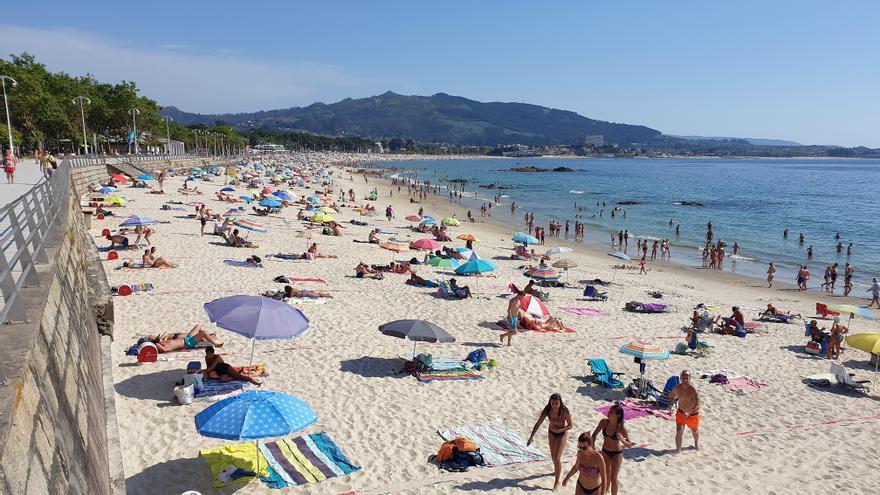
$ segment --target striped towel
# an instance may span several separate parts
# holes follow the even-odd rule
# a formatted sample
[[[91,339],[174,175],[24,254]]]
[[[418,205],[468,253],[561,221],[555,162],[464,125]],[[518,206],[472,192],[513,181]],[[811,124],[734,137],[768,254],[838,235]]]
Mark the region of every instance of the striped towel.
[[[482,375],[464,368],[459,368],[455,369],[426,371],[418,371],[414,372],[414,376],[421,382],[428,382],[436,380],[475,380],[484,378]]]
[[[442,429],[437,431],[444,440],[450,441],[459,436],[464,436],[473,441],[478,446],[487,466],[496,466],[520,463],[539,462],[550,460],[542,452],[535,448],[526,444],[525,440],[509,428],[502,426],[462,426]]]
[[[569,313],[582,316],[608,316],[608,313],[600,310],[584,307],[561,307],[560,310]]]
[[[259,447],[268,464],[270,475],[264,480],[271,488],[281,488],[316,483],[330,478],[348,475],[361,469],[359,466],[354,465],[324,432],[259,444]]]

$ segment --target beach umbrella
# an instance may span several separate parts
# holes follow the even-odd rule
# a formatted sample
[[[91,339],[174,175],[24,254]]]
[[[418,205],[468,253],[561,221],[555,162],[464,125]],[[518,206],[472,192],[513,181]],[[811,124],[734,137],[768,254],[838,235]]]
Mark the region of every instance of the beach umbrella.
[[[131,217],[120,223],[120,227],[138,226],[158,224],[159,222],[152,218],[148,217],[144,217],[135,215]]]
[[[480,242],[478,238],[476,238],[473,234],[469,233],[466,233],[468,234],[462,234],[458,236],[457,235],[457,239],[473,242]]]
[[[228,186],[230,187],[225,187],[220,190],[220,192],[224,192],[229,193],[236,192],[236,190],[234,187]]]
[[[455,342],[455,338],[442,328],[428,321],[407,319],[408,320],[397,320],[379,326],[379,330],[382,334],[404,339],[414,340],[413,357],[415,357],[416,346],[418,342],[447,343]]]
[[[127,183],[129,179],[127,177],[120,174],[112,174],[111,177],[112,178],[117,181],[123,183]]]
[[[558,254],[569,253],[573,251],[571,248],[562,246],[558,246],[548,249],[545,253],[545,255],[550,256]]]
[[[427,238],[423,238],[425,239],[420,239],[411,243],[410,246],[412,249],[423,250],[430,250],[432,251],[440,248],[441,244],[433,239]]]
[[[200,175],[204,172],[201,169],[197,168],[191,168],[190,170],[190,174],[196,175]]]
[[[284,201],[293,201],[296,199],[293,195],[286,191],[275,191],[275,192],[271,194]]]
[[[409,248],[406,243],[399,242],[395,241],[387,241],[380,244],[380,247],[384,249],[398,253],[405,252],[409,251]]]
[[[329,214],[334,214],[338,213],[336,210],[328,206],[324,206],[317,209],[317,211],[318,211]]]
[[[307,202],[315,204],[321,203],[321,200],[318,198],[314,196],[310,196],[306,198],[306,200]]]
[[[467,262],[455,269],[455,273],[461,275],[466,275],[479,274],[495,270],[495,265],[489,261],[481,259],[474,259]]]
[[[537,244],[540,242],[536,238],[530,235],[526,234],[522,232],[517,232],[513,235],[512,240],[516,242],[522,243],[526,245],[531,244]]]
[[[247,213],[243,210],[234,208],[229,210],[222,216],[227,217],[236,217],[245,216]]]
[[[616,258],[629,262],[631,262],[632,258],[626,254],[621,252],[611,252],[606,255]]]
[[[239,218],[233,221],[233,225],[234,225],[243,229],[259,233],[267,233],[268,231],[267,227],[263,225],[253,221],[247,219]]]
[[[441,222],[442,225],[451,226],[456,226],[460,225],[461,222],[457,219],[452,217],[446,217],[448,218],[444,218]]]
[[[524,274],[525,276],[536,280],[543,281],[551,281],[558,280],[561,276],[556,270],[549,268],[534,268],[527,270]]]
[[[104,202],[110,205],[115,205],[120,206],[126,204],[127,201],[123,198],[117,195],[113,195],[105,198]]]
[[[664,360],[669,358],[669,351],[656,344],[649,342],[633,341],[624,345],[620,348],[620,352],[627,355],[633,356],[640,366],[640,374],[644,375],[646,365],[645,361],[650,360]]]
[[[265,207],[276,208],[282,206],[282,202],[272,199],[264,199],[259,202],[259,205]]]
[[[202,206],[204,203],[200,201],[192,201],[186,204],[189,206],[193,206],[195,207]]]
[[[261,191],[261,195],[266,196],[270,195],[276,190],[272,187],[266,186]]]
[[[242,195],[238,197],[249,204],[255,200],[249,196]]]
[[[119,190],[115,187],[109,186],[105,186],[98,190],[102,194],[110,194],[118,191]]]
[[[428,264],[440,268],[448,268],[455,269],[461,266],[461,262],[453,258],[446,258],[435,256],[429,259]]]
[[[144,181],[152,181],[157,179],[149,175],[144,174],[137,176],[137,179]]]
[[[334,219],[333,217],[327,214],[321,213],[317,213],[311,217],[310,220],[314,222],[321,223],[331,222],[335,220]]]
[[[875,365],[875,372],[872,382],[876,387],[876,382],[878,367],[880,364],[880,332],[866,332],[856,334],[848,335],[845,340],[850,347],[858,349],[868,353],[874,355]]]
[[[404,218],[407,220],[413,222],[421,222],[422,220],[422,218],[417,215],[409,215]]]
[[[304,333],[309,327],[309,320],[301,311],[286,303],[262,296],[237,295],[219,298],[204,304],[204,308],[211,321],[221,328],[241,335],[252,340],[252,350],[250,362],[252,363],[256,340],[291,339]]]
[[[562,259],[552,264],[551,266],[565,270],[579,266],[574,261],[567,259]]]
[[[526,295],[520,299],[520,309],[525,312],[537,317],[547,317],[550,313],[546,306],[539,298],[532,295]]]
[[[849,304],[838,304],[834,305],[827,305],[828,309],[843,314],[849,314],[851,318],[854,317],[858,317],[870,319],[875,319],[875,316],[866,308],[861,307]]]
[[[438,223],[436,219],[426,217],[422,219],[421,224],[421,225],[432,226],[437,225]]]
[[[195,427],[202,436],[232,440],[255,440],[256,476],[260,477],[259,439],[285,436],[303,430],[317,421],[317,415],[307,403],[294,396],[277,392],[255,390],[241,393],[215,403],[203,410],[195,416]]]
[[[437,221],[433,216],[428,215],[424,215],[422,218],[422,222],[420,223],[433,222],[434,225],[435,223],[436,225]]]

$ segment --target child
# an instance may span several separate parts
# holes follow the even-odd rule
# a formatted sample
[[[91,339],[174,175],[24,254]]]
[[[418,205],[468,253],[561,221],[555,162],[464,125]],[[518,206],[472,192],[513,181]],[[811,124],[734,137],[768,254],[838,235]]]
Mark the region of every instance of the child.
[[[643,255],[640,260],[640,270],[639,274],[647,274],[646,267],[646,259],[645,255]]]

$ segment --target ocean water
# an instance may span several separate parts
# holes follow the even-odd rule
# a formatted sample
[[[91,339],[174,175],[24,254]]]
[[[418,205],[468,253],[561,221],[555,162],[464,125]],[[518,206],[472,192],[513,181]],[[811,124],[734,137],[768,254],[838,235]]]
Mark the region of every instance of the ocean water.
[[[627,229],[630,234],[629,253],[635,255],[635,237],[645,236],[672,240],[672,261],[696,267],[703,263],[699,249],[705,244],[706,224],[711,220],[716,239],[728,243],[727,254],[732,254],[732,243],[738,242],[742,259],[725,261],[724,270],[764,279],[768,261],[777,264],[777,281],[793,283],[798,265],[807,264],[813,276],[812,285],[821,280],[826,265],[838,262],[842,279],[844,262],[855,265],[856,296],[865,297],[864,286],[880,274],[880,215],[880,160],[656,159],[563,159],[521,158],[501,159],[398,162],[386,165],[399,168],[396,174],[446,186],[453,179],[466,179],[465,194],[478,195],[463,200],[479,216],[479,205],[503,193],[502,204],[492,207],[493,218],[525,228],[522,221],[525,210],[535,212],[535,225],[546,227],[549,220],[570,221],[573,226],[577,213],[586,225],[585,242],[610,248],[609,232]],[[562,166],[577,170],[569,173],[518,173],[507,170],[519,166],[533,166],[550,169]],[[628,214],[626,220],[619,211],[614,219],[609,214],[618,201],[636,201],[640,204],[622,206]],[[835,234],[839,233],[845,252],[837,254]],[[490,190],[478,186],[494,183],[510,189]],[[510,202],[519,204],[515,219],[510,215]],[[705,206],[681,206],[682,201],[703,202]],[[807,260],[806,249],[810,244],[815,248],[812,260]],[[604,215],[600,218],[597,203],[606,202]],[[853,253],[847,257],[845,247],[852,241]],[[674,234],[674,224],[680,224],[680,236]],[[806,235],[803,246],[798,241],[799,233]],[[783,239],[783,230],[789,229],[789,239]],[[587,209],[577,212],[574,203]]]

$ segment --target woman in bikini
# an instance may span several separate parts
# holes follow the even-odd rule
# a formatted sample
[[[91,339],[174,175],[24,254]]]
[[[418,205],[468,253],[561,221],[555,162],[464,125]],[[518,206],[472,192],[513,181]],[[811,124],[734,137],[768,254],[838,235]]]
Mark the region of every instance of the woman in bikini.
[[[147,339],[155,345],[160,353],[171,352],[184,349],[191,349],[197,347],[200,342],[207,342],[217,347],[223,347],[223,342],[217,339],[215,334],[206,332],[200,324],[196,324],[187,334],[177,333],[164,333],[157,335],[148,335]]]
[[[614,403],[609,410],[606,418],[600,421],[592,436],[594,441],[601,431],[603,438],[603,444],[601,452],[605,459],[607,481],[610,485],[612,495],[618,495],[618,474],[623,461],[623,448],[628,448],[632,446],[628,433],[624,425],[624,412],[620,405]]]
[[[595,450],[593,439],[588,432],[583,432],[578,439],[578,451],[575,463],[563,481],[562,486],[566,487],[570,478],[578,471],[578,477],[575,495],[603,495],[607,490],[608,482],[606,461],[604,456]]]
[[[554,467],[554,492],[558,487],[562,469],[562,457],[567,439],[567,433],[573,426],[571,415],[567,407],[563,403],[560,394],[555,393],[550,396],[548,403],[543,409],[534,427],[527,443],[529,445],[531,444],[537,431],[543,423],[545,419],[549,419],[548,435],[549,447]]]
[[[213,372],[219,377],[219,381],[224,382],[235,380],[246,381],[255,385],[259,386],[263,383],[251,377],[243,374],[238,370],[223,361],[222,357],[216,354],[212,345],[205,348],[205,354],[206,368],[196,371],[203,374],[207,377]]]

